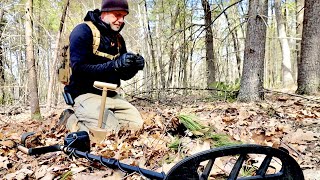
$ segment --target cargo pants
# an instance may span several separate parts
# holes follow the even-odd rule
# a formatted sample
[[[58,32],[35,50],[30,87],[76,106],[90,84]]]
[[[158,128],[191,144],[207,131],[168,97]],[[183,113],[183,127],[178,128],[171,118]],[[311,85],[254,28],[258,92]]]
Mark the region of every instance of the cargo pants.
[[[143,120],[138,110],[131,104],[119,95],[118,94],[113,97],[107,97],[105,110],[102,124],[102,128],[107,131],[111,131],[118,132],[121,126],[126,129],[137,130],[141,129],[143,124]],[[90,93],[89,93],[78,96],[75,100],[74,109],[75,113],[69,117],[66,126],[71,132],[80,131],[85,131],[89,132],[90,127],[97,128],[98,121],[100,110],[100,105],[102,96]]]

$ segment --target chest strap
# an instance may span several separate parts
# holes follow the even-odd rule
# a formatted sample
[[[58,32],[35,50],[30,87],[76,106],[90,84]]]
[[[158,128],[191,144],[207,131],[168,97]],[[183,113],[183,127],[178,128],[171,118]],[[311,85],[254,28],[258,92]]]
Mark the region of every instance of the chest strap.
[[[85,21],[85,22],[90,28],[92,32],[93,38],[93,45],[92,43],[93,50],[93,54],[113,60],[120,56],[120,49],[119,42],[118,43],[118,48],[117,46],[118,52],[118,54],[114,55],[113,55],[99,51],[98,50],[100,43],[100,32],[94,24],[90,21]],[[119,40],[117,37],[117,41],[120,41]]]

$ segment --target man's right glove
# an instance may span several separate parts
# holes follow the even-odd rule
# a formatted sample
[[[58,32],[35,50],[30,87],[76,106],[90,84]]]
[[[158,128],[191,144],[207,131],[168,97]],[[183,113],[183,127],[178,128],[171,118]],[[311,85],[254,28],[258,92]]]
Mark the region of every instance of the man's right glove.
[[[137,55],[136,55],[132,53],[124,53],[126,54],[122,54],[118,59],[114,60],[114,67],[116,71],[124,71],[129,69],[130,68],[134,67],[135,62],[137,58]]]
[[[137,69],[138,70],[142,70],[144,67],[145,61],[143,57],[141,55],[137,54],[136,57],[135,65]]]

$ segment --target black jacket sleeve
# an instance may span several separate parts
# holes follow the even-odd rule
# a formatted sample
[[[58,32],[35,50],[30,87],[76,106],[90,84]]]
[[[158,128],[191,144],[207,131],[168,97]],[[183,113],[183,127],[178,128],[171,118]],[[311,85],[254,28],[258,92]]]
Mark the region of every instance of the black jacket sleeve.
[[[98,77],[104,75],[108,75],[108,73],[115,73],[113,61],[106,61],[105,63],[93,64],[89,62],[93,59],[92,48],[93,38],[91,30],[86,24],[82,23],[83,24],[80,24],[76,27],[75,28],[70,35],[70,60],[73,74],[89,76],[94,77]]]

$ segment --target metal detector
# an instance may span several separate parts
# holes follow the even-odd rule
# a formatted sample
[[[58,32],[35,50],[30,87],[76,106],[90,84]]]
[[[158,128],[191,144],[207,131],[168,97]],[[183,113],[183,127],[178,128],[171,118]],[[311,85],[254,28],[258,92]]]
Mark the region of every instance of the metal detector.
[[[161,173],[130,165],[119,162],[119,160],[112,158],[105,158],[101,156],[90,154],[90,141],[88,133],[84,131],[74,132],[67,135],[64,140],[64,145],[57,145],[33,148],[25,148],[25,140],[34,133],[26,133],[22,135],[21,144],[17,148],[28,155],[37,155],[44,154],[49,152],[62,151],[68,155],[80,158],[85,158],[91,161],[98,162],[107,167],[113,169],[118,169],[126,173],[137,173],[150,179],[177,180],[204,180],[208,179],[216,159],[225,156],[237,156],[237,159],[227,179],[228,180],[261,180],[259,179],[268,180],[304,180],[303,172],[296,161],[290,156],[287,150],[283,149],[276,149],[271,147],[251,144],[223,147],[212,149],[195,154],[180,161],[169,170],[167,174],[161,171]],[[259,154],[266,155],[260,167],[258,167],[253,176],[245,177],[238,177],[243,164],[245,161],[248,154]],[[272,158],[277,157],[281,161],[282,167],[280,171],[273,174],[266,173],[269,168]],[[199,168],[201,162],[206,164],[203,168]]]

